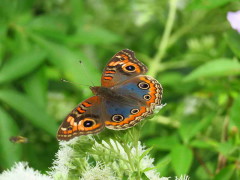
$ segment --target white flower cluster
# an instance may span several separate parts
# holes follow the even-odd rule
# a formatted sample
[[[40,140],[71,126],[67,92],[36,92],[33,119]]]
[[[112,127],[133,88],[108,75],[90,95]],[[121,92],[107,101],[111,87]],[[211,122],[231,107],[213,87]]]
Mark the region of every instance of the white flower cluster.
[[[75,179],[84,180],[105,180],[103,179],[119,180],[123,179],[123,176],[133,179],[135,177],[130,177],[136,173],[144,174],[148,179],[153,180],[169,180],[169,177],[160,177],[160,174],[156,170],[153,164],[154,159],[149,156],[148,153],[150,150],[145,148],[145,146],[141,145],[141,142],[131,143],[121,142],[111,139],[104,141],[103,139],[100,143],[93,139],[92,136],[89,136],[84,139],[93,142],[93,145],[90,152],[86,152],[86,156],[83,156],[78,167],[78,165],[73,163],[73,161],[79,159],[81,154],[76,147],[81,144],[80,138],[75,138],[68,142],[60,142],[60,149],[56,154],[56,158],[53,164],[53,166],[48,173],[48,175],[44,175],[37,171],[29,167],[27,163],[21,162],[17,163],[9,170],[4,171],[0,176],[0,180],[19,180],[17,179],[26,180],[64,180],[71,179],[71,175],[75,176]],[[188,176],[185,175],[180,177],[175,177],[176,180],[189,180]],[[73,169],[81,169],[81,173],[71,174],[74,172]],[[95,163],[89,160],[90,158],[94,159]]]
[[[90,165],[85,169],[87,170],[82,173],[82,178],[79,180],[104,180],[108,179],[112,180],[116,180],[120,179],[115,176],[110,168],[105,166],[102,164],[98,162],[97,163],[95,166],[90,166]]]
[[[60,144],[59,142],[60,147],[57,153],[56,154],[56,158],[53,163],[53,165],[50,169],[52,170],[47,173],[52,177],[58,179],[67,179],[69,170],[69,163],[74,152],[72,148],[68,145],[70,144],[74,144],[76,142],[77,138],[75,138],[67,142],[61,141],[60,140]]]
[[[0,173],[0,180],[53,180],[52,178],[46,175],[40,174],[40,172],[35,170],[32,168],[28,167],[28,163],[26,162],[17,162],[19,163],[15,163],[15,165],[9,170],[4,171],[1,175]]]
[[[149,156],[146,152],[146,147],[142,146],[140,141],[138,141],[137,149],[135,146],[134,148],[132,144],[127,144],[127,148],[130,149],[130,152],[126,152],[126,147],[123,147],[123,145],[117,141],[110,139],[109,143],[102,141],[102,143],[97,143],[95,144],[95,148],[99,150],[107,149],[110,152],[105,152],[108,154],[113,153],[118,157],[117,162],[114,162],[110,164],[107,164],[108,167],[109,165],[114,172],[118,172],[120,167],[124,169],[130,169],[133,167],[129,167],[129,163],[126,163],[126,162],[139,160],[139,165],[140,171],[144,172],[144,173],[149,179],[154,180],[165,180],[169,179],[165,177],[160,178],[160,174],[154,169],[153,161],[155,160]],[[148,169],[150,170],[145,170]]]

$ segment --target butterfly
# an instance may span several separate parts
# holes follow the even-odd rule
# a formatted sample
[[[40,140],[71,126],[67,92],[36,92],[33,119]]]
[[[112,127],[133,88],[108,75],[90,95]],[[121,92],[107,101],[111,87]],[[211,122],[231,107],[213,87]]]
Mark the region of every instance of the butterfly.
[[[101,81],[101,86],[94,86],[90,88],[94,95],[80,103],[71,113],[69,113],[59,128],[57,134],[57,139],[67,141],[77,136],[99,133],[101,131],[105,128],[117,130],[123,130],[134,126],[139,122],[152,113],[156,106],[160,106],[162,97],[163,89],[160,83],[155,79],[144,74],[148,71],[147,67],[135,57],[134,52],[128,49],[124,49],[114,55],[107,64],[102,74]]]

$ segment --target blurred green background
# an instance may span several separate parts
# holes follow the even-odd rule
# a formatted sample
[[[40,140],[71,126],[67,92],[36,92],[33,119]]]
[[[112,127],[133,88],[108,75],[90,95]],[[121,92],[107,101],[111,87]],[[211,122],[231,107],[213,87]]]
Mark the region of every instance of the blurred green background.
[[[153,146],[152,155],[158,170],[162,176],[173,176],[187,173],[193,179],[236,179],[240,174],[240,139],[239,135],[240,123],[240,62],[240,34],[233,30],[226,18],[227,12],[240,10],[240,0],[234,0],[171,0],[120,0],[116,1],[108,0],[10,0],[0,0],[0,160],[0,171],[12,166],[17,161],[28,161],[30,166],[44,172],[50,167],[58,148],[58,143],[55,136],[59,125],[68,113],[80,102],[92,94],[88,87],[79,84],[91,85],[91,80],[96,85],[100,85],[101,72],[108,60],[117,52],[126,48],[133,50],[137,58],[148,66],[150,75],[154,76],[164,87],[163,103],[168,103],[163,109],[145,124],[141,132],[142,140],[148,147]],[[19,135],[27,137],[29,142],[25,144],[15,144],[9,141],[10,137]],[[59,80],[63,78],[73,82],[73,84],[64,83]],[[83,62],[83,66],[79,64],[79,60]]]

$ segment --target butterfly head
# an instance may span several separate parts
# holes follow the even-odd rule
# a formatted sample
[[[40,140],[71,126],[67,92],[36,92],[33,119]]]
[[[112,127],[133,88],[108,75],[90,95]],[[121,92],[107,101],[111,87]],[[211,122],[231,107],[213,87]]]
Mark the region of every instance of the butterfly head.
[[[94,94],[98,96],[107,97],[111,97],[115,96],[115,95],[114,91],[110,88],[101,86],[90,86],[90,88],[93,93]]]
[[[99,86],[90,86],[90,88],[93,94],[98,95],[99,95],[99,91],[101,87]]]

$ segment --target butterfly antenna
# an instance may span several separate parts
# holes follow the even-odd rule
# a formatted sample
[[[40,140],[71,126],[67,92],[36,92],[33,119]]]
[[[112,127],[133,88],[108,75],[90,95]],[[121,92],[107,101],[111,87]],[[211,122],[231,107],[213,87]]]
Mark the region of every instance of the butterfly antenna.
[[[75,84],[75,83],[61,78],[61,81],[64,82],[68,83]],[[79,85],[86,86],[90,87],[89,86],[89,85],[76,83]]]
[[[88,74],[85,69],[86,69],[84,64],[80,59],[79,63],[84,67],[82,68],[84,72],[86,75],[87,79],[89,79],[92,85],[95,86],[92,80],[90,79],[92,78],[89,78]]]

